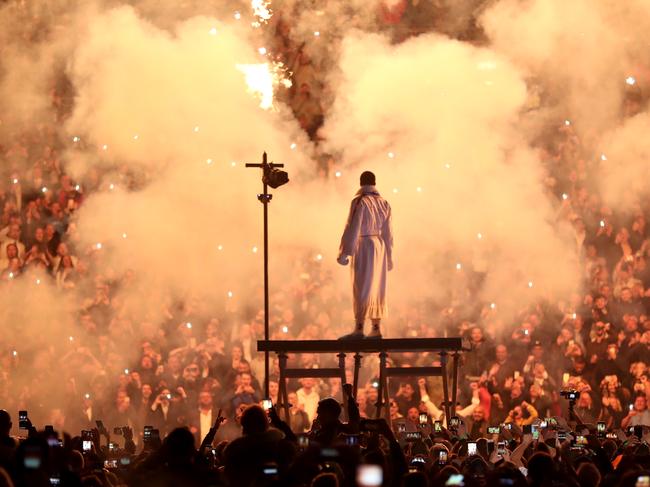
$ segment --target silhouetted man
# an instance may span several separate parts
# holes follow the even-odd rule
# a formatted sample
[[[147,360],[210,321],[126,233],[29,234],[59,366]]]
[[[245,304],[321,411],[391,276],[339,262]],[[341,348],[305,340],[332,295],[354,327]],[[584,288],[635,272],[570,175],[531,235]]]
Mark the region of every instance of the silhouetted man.
[[[361,187],[352,202],[346,226],[341,241],[338,260],[340,265],[347,265],[351,256],[353,291],[353,302],[356,325],[352,333],[341,338],[362,338],[365,320],[370,319],[372,323],[372,330],[368,337],[381,338],[380,321],[387,314],[386,291],[387,272],[393,268],[392,258],[393,240],[391,225],[391,209],[389,203],[377,192],[375,176],[371,171],[361,173],[360,182]]]

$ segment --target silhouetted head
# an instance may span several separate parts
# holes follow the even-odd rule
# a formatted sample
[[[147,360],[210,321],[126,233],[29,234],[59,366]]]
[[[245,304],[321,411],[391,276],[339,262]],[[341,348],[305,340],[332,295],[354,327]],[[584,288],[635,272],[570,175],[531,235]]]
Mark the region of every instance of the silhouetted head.
[[[194,436],[186,427],[180,427],[173,430],[164,440],[164,447],[167,453],[167,462],[179,465],[187,464],[191,462],[195,453]]]
[[[338,421],[341,411],[341,406],[335,399],[330,397],[322,400],[318,403],[317,412],[318,419],[321,424],[325,426],[329,425]]]
[[[256,405],[254,405],[245,409],[242,414],[241,419],[242,430],[244,435],[257,434],[264,433],[268,428],[268,420],[266,412],[260,407]]]
[[[0,409],[0,436],[8,436],[12,426],[11,418],[8,412],[4,409]]]
[[[376,185],[376,179],[374,173],[373,173],[369,171],[365,171],[361,174],[360,179],[360,184],[361,186],[372,185],[372,186]]]

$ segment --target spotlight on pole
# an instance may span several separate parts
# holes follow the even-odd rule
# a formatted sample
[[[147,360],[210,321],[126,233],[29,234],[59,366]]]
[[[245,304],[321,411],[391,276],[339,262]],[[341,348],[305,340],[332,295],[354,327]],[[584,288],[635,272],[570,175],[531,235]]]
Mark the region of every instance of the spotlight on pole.
[[[264,338],[267,342],[270,338],[269,325],[269,299],[268,266],[269,257],[268,246],[268,205],[272,199],[272,195],[268,193],[268,187],[275,189],[289,182],[289,178],[287,172],[279,170],[285,165],[267,161],[267,155],[264,151],[262,163],[247,163],[245,167],[261,168],[263,172],[262,178],[263,188],[263,193],[257,195],[258,200],[263,204],[263,224],[264,246]],[[265,397],[269,397],[269,374],[270,376],[269,352],[265,351],[265,379],[264,383],[265,393]]]

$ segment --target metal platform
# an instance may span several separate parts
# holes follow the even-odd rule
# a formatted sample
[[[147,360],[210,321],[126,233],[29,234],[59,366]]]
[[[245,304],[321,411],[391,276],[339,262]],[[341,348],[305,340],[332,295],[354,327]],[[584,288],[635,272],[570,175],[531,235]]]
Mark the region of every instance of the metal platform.
[[[380,362],[377,411],[377,417],[381,416],[383,409],[385,417],[389,417],[388,377],[412,377],[441,376],[443,383],[444,408],[447,419],[455,414],[459,354],[463,351],[462,340],[459,336],[450,338],[405,338],[330,340],[280,340],[258,341],[258,351],[276,353],[279,360],[279,397],[282,402],[280,406],[284,409],[285,419],[289,419],[289,408],[286,379],[311,377],[318,378],[339,377],[344,384],[346,381],[346,373],[345,359],[347,353],[354,353],[354,369],[353,390],[356,395],[362,354],[378,353]],[[339,367],[316,369],[288,368],[287,362],[289,353],[337,353]],[[420,367],[387,367],[388,353],[403,353],[405,352],[431,352],[438,353],[440,358],[440,366]],[[451,391],[449,389],[449,371],[447,366],[450,355],[452,360]]]

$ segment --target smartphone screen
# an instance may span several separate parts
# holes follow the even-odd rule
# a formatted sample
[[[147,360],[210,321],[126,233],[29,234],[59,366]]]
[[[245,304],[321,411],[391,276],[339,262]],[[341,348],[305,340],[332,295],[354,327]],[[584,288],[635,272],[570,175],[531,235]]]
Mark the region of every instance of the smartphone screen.
[[[272,407],[272,400],[270,399],[264,399],[263,402],[263,409],[267,410],[267,411],[271,409]]]
[[[533,440],[539,440],[539,430],[537,426],[535,425],[531,425],[531,432]]]
[[[454,416],[450,418],[450,422],[449,423],[451,427],[456,428],[460,423],[460,421],[458,417],[456,416]]]
[[[425,413],[420,413],[419,416],[419,421],[420,425],[426,425],[428,422],[428,415]]]
[[[434,432],[441,432],[442,430],[442,426],[441,421],[435,421],[434,424]]]
[[[357,471],[356,480],[359,487],[380,487],[383,483],[383,469],[378,465],[366,464],[358,465]]]
[[[505,442],[499,442],[497,445],[497,454],[501,456],[504,456],[506,451]]]
[[[92,446],[92,441],[90,440],[83,440],[82,443],[82,448],[84,452],[88,452],[91,450]]]
[[[476,455],[477,451],[477,446],[476,442],[468,442],[467,447],[468,445],[468,456],[475,455]]]
[[[19,411],[19,429],[27,429],[28,425],[27,421],[28,413],[26,410],[23,410]]]
[[[445,464],[447,463],[448,455],[446,451],[442,450],[440,450],[439,453],[438,463],[441,464]]]

